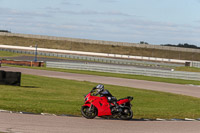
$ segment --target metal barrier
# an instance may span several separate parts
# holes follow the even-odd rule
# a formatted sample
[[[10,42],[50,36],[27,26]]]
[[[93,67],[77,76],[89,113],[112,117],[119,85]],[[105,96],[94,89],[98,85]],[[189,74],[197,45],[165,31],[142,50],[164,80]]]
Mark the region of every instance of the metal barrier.
[[[189,61],[187,60],[170,59],[165,58],[151,57],[140,56],[124,55],[117,54],[101,53],[90,52],[80,51],[65,50],[53,49],[41,48],[37,48],[38,53],[39,52],[43,52],[59,54],[67,54],[78,55],[85,56],[100,57],[112,58],[119,59],[117,58],[126,59],[134,60],[151,61],[151,62],[154,61],[159,62],[172,63],[181,64],[179,63],[186,64],[184,63]],[[14,46],[2,45],[0,45],[0,48],[3,49],[13,49],[23,51],[35,51],[35,48],[33,47]]]
[[[197,62],[193,61],[191,62],[190,63],[190,67],[193,67],[200,68],[200,62]]]
[[[124,59],[117,59],[101,57],[88,56],[80,55],[63,54],[55,53],[41,52],[36,53],[39,55],[46,56],[51,56],[65,58],[76,59],[88,61],[91,61],[105,63],[117,64],[132,65],[143,66],[160,67],[177,67],[184,66],[184,64],[176,64],[159,62],[143,61],[132,60]],[[23,50],[9,49],[0,48],[0,51],[4,51],[16,53],[25,54],[29,54],[34,55],[34,51],[27,51]],[[168,59],[170,63],[170,61],[172,59]]]
[[[192,72],[184,72],[169,70],[163,70],[151,69],[139,68],[131,66],[113,65],[105,64],[101,64],[83,63],[77,63],[59,62],[46,62],[46,67],[55,68],[69,69],[82,70],[94,71],[103,72],[118,73],[127,74],[140,75],[157,77],[170,78],[181,79],[192,80],[196,80],[200,81],[200,73]]]

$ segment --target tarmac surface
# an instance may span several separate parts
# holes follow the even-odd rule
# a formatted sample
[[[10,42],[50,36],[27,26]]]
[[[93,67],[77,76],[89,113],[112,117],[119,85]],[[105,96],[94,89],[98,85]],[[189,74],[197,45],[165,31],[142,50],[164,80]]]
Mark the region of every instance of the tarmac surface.
[[[0,113],[0,132],[17,133],[199,133],[200,129],[200,125],[199,127],[200,122],[196,121],[132,121],[112,120],[106,120],[98,118],[90,120],[91,119],[86,119],[82,117],[72,117],[52,116],[32,115],[20,114]]]
[[[34,115],[28,114],[24,114],[10,113],[0,112],[0,132],[17,133],[95,133],[129,133],[165,133],[200,133],[200,121],[131,121],[111,120],[107,120],[98,118],[91,120],[86,119],[81,117],[75,117],[53,116]],[[75,80],[82,81],[88,81],[97,83],[110,84],[122,86],[152,90],[167,92],[185,95],[196,97],[200,98],[200,86],[183,85],[164,83],[157,82],[128,79],[98,76],[91,75],[77,74],[61,72],[57,72],[42,70],[26,69],[22,68],[6,67],[1,67],[0,70],[15,71],[22,72],[23,74],[27,74],[58,78]]]

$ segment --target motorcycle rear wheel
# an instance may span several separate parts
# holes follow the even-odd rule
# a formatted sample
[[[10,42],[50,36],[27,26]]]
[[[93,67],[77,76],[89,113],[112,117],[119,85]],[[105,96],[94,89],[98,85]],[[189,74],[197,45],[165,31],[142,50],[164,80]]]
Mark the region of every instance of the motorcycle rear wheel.
[[[125,120],[131,120],[133,116],[133,111],[129,108],[128,107],[126,108],[127,107],[123,108],[123,110],[121,114],[120,119]]]
[[[81,110],[82,116],[83,116],[88,119],[92,119],[96,117],[97,115],[97,109],[94,108],[92,111],[89,111],[89,107],[87,106],[82,106]]]

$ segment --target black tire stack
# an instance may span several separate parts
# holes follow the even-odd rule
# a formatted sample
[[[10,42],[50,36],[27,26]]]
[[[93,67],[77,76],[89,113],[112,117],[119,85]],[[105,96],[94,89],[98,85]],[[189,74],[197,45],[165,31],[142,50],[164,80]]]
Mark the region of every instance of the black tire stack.
[[[17,72],[3,71],[0,70],[0,84],[3,85],[9,85],[20,86],[21,82],[21,72]]]

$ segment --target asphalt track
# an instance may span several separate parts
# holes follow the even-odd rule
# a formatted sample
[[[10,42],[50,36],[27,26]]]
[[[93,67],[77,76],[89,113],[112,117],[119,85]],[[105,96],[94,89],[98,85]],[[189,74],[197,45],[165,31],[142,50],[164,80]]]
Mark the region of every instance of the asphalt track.
[[[196,121],[179,121],[181,122],[175,121],[128,121],[114,120],[110,120],[96,119],[90,120],[80,117],[72,117],[50,116],[32,115],[20,114],[0,113],[0,131],[4,132],[13,133],[199,133],[200,129],[200,125],[199,127],[200,122]]]
[[[95,133],[129,133],[175,133],[200,133],[200,125],[199,121],[132,121],[110,120],[98,119],[90,120],[80,117],[72,117],[50,116],[35,115],[25,114],[13,114],[1,112],[0,115],[0,132],[19,133]],[[154,90],[167,92],[192,96],[200,98],[200,87],[196,86],[184,85],[172,84],[155,82],[138,80],[117,78],[109,77],[98,76],[78,74],[40,70],[29,69],[9,67],[1,67],[0,70],[13,71],[18,71],[24,74],[29,74],[43,76],[59,78],[75,80],[82,81],[88,81],[98,83],[111,84],[115,85],[146,89],[150,90]]]

